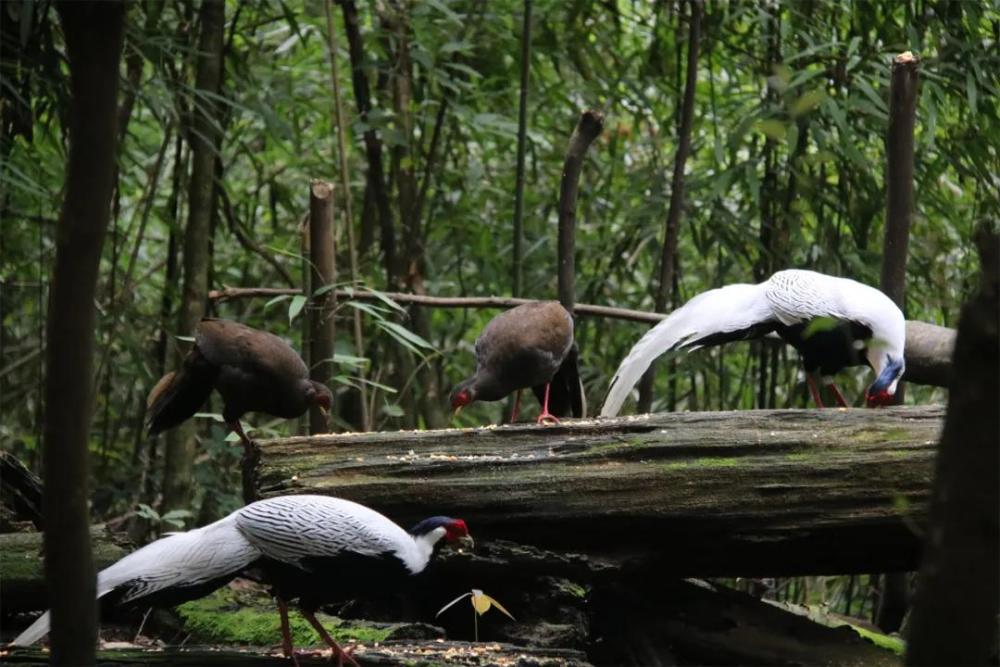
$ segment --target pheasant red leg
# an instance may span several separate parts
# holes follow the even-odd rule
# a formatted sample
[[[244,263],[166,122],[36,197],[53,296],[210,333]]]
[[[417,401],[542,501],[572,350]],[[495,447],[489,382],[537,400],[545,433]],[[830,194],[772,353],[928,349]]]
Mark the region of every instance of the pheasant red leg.
[[[813,399],[819,408],[825,407],[822,401],[819,390],[811,373],[807,372],[806,376],[809,389]]]
[[[228,423],[231,430],[237,433],[246,451],[249,451],[251,445],[251,441],[243,429],[240,420],[237,419]]]
[[[832,382],[827,385],[833,392],[836,400],[839,406],[845,408],[849,407],[849,405],[839,388]]]
[[[543,403],[542,412],[537,419],[537,423],[542,424],[550,421],[554,423],[560,423],[559,419],[550,413],[548,407],[551,383],[547,383],[545,389],[545,394]]]
[[[283,652],[285,656],[291,659],[295,667],[299,667],[298,660],[295,654],[290,632],[290,627],[288,615],[287,603],[282,598],[275,598],[279,610],[282,638],[282,642]]]
[[[522,389],[518,389],[515,396],[515,400],[510,420],[510,424],[516,422],[519,412],[519,407]]]
[[[333,651],[333,655],[337,660],[338,667],[343,667],[345,657],[354,667],[360,667],[357,662],[350,653],[352,649],[345,650],[336,642],[311,611],[302,610],[301,613],[317,632],[323,640]]]

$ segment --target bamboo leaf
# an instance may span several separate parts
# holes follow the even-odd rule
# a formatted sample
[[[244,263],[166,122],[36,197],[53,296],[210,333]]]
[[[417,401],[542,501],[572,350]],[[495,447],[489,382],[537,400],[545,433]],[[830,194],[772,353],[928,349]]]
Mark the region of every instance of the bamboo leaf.
[[[396,323],[384,320],[377,323],[379,327],[385,330],[397,340],[414,351],[419,353],[418,347],[430,350],[435,350],[434,346],[415,333]]]
[[[482,592],[483,597],[487,598],[492,604],[494,606],[512,620],[516,621],[512,614],[505,609],[496,599]]]
[[[277,296],[269,300],[264,304],[263,308],[266,310],[270,307],[276,304],[284,301],[290,299],[292,295],[285,294]]]
[[[300,295],[296,295],[291,300],[288,310],[288,316],[289,324],[291,324],[296,317],[300,314],[307,301],[307,297]]]
[[[448,603],[444,606],[435,614],[435,618],[441,615],[445,611],[463,599],[473,594],[470,592],[465,592]]]

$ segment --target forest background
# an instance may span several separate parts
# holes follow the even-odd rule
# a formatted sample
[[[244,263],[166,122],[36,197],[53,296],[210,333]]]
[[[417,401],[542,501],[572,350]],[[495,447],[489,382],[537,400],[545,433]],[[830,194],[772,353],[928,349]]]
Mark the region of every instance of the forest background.
[[[996,2],[714,2],[705,4],[696,35],[688,2],[534,2],[527,62],[522,59],[524,2],[337,2],[259,2],[231,0],[223,4],[149,1],[128,4],[119,107],[120,144],[112,216],[100,267],[94,416],[90,436],[94,520],[139,514],[173,524],[203,525],[240,505],[239,457],[211,405],[191,429],[152,441],[142,433],[146,393],[184,350],[190,311],[234,319],[281,334],[301,350],[310,301],[290,295],[215,303],[206,292],[229,286],[300,287],[304,282],[303,229],[312,178],[334,183],[340,286],[445,296],[516,295],[554,299],[559,185],[566,145],[582,109],[598,109],[606,123],[583,164],[576,228],[577,301],[652,311],[725,283],[758,281],[781,267],[802,267],[879,284],[884,221],[888,82],[892,57],[909,49],[921,57],[916,128],[915,191],[904,308],[908,318],[954,326],[975,274],[974,224],[1000,210],[998,96],[1000,17]],[[31,466],[41,468],[46,307],[67,152],[68,74],[62,30],[50,3],[3,3],[0,277],[0,443]],[[473,371],[472,343],[495,309],[412,309],[380,299],[338,301],[334,387],[338,429],[448,426],[449,387]],[[677,365],[662,364],[651,397],[654,411],[806,406],[808,394],[796,355],[789,348],[756,342],[696,353]],[[648,325],[582,316],[576,321],[582,374],[592,413],[618,363]],[[697,41],[689,146],[682,199],[674,203],[672,178],[692,37]],[[517,170],[522,61],[528,63],[524,177]],[[476,404],[453,423],[468,426],[500,421],[503,404]],[[251,418],[258,437],[295,432],[306,425]],[[943,390],[909,386],[907,403],[943,402]],[[676,234],[664,246],[670,204],[678,207]],[[858,370],[845,393],[859,397],[867,376]],[[676,267],[665,288],[659,289],[663,257]],[[344,123],[338,127],[332,71],[341,94]],[[516,223],[519,179],[523,186],[523,223]],[[215,80],[206,77],[202,61],[218,64]],[[212,147],[208,163],[197,155],[199,145]]]

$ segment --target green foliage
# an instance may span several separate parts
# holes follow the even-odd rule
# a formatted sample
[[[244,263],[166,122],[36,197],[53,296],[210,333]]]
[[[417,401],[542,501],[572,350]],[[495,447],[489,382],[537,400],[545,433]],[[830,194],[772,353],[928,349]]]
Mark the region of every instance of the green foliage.
[[[173,529],[183,529],[185,524],[185,519],[190,519],[193,515],[191,511],[182,509],[177,509],[171,510],[161,515],[155,510],[145,503],[140,503],[136,512],[137,516],[149,522],[155,527]]]
[[[719,284],[755,281],[767,267],[806,267],[878,284],[885,203],[884,173],[890,57],[909,49],[922,58],[916,140],[915,209],[907,277],[907,317],[952,326],[974,274],[973,223],[1000,210],[996,175],[1000,138],[996,11],[992,3],[850,3],[818,0],[780,3],[706,2],[679,244],[676,304]],[[473,341],[496,310],[425,309],[426,328],[384,293],[400,286],[387,283],[376,203],[365,201],[368,165],[363,133],[374,128],[382,141],[389,205],[400,257],[412,244],[418,256],[397,270],[431,296],[508,294],[510,290],[521,3],[414,2],[402,25],[409,38],[411,102],[402,110],[392,104],[400,41],[381,3],[358,3],[365,73],[374,103],[366,119],[358,113],[339,4],[334,17],[341,47],[338,72],[348,120],[348,161],[361,291],[376,297],[338,301],[335,393],[339,424],[350,425],[360,386],[366,386],[378,429],[429,422],[425,397],[446,412],[448,388],[473,371]],[[556,289],[556,205],[566,143],[582,108],[599,107],[608,119],[584,166],[577,215],[577,301],[646,309],[653,305],[685,66],[686,15],[677,2],[541,3],[534,11],[528,120],[524,279],[526,297],[553,297]],[[94,515],[108,517],[157,500],[163,447],[142,436],[145,395],[187,343],[175,336],[187,202],[189,118],[207,95],[195,93],[196,3],[130,4],[125,57],[139,56],[136,78],[123,61],[123,99],[134,103],[120,152],[118,189],[100,271],[93,433]],[[219,184],[224,193],[215,219],[211,286],[300,287],[306,267],[300,230],[312,178],[338,179],[324,13],[290,3],[229,3],[227,9],[225,77],[216,99],[223,105]],[[1,9],[18,40],[0,67],[6,102],[0,139],[0,394],[4,399],[0,440],[36,468],[42,418],[44,320],[67,150],[65,48],[53,8],[11,3]],[[802,406],[809,399],[797,357],[785,347],[777,352],[778,372],[760,397],[760,344],[737,344],[684,356],[658,370],[653,408],[691,410]],[[195,524],[213,519],[239,503],[239,450],[226,443],[223,426],[201,419]],[[576,325],[590,410],[599,405],[618,362],[647,326],[582,317]],[[273,331],[302,349],[304,296],[218,302],[210,313]],[[399,173],[412,169],[422,201],[418,223],[409,226],[399,202]],[[499,421],[504,405],[476,403],[460,414],[459,425]],[[250,415],[260,437],[295,433],[297,422]],[[339,284],[343,290],[349,258],[341,213],[345,194],[337,187]],[[842,382],[848,397],[859,396],[870,375],[861,369]],[[941,390],[910,386],[907,402],[941,401]],[[354,311],[362,313],[363,348],[353,345]],[[441,113],[437,153],[431,147]],[[204,411],[221,410],[214,396]]]

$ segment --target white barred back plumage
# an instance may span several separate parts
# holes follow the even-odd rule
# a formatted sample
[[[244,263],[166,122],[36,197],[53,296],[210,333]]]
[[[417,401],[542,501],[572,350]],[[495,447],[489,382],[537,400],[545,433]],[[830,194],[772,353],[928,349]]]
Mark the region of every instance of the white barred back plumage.
[[[866,349],[868,362],[879,376],[891,360],[898,361],[901,376],[905,330],[905,320],[899,308],[879,290],[855,281],[806,270],[784,270],[776,273],[760,284],[735,284],[705,292],[694,297],[647,332],[632,349],[617,369],[601,412],[601,416],[616,416],[635,385],[654,359],[667,352],[679,350],[690,351],[702,346],[758,337],[775,330],[784,334],[781,327],[796,327],[822,317],[853,324],[872,332]]]
[[[345,554],[378,557],[388,553],[396,556],[410,574],[417,574],[426,567],[438,539],[446,533],[444,527],[425,535],[412,535],[378,512],[352,501],[320,495],[295,495],[257,501],[205,527],[166,536],[141,548],[100,572],[98,576],[98,598],[114,593],[122,604],[174,589],[194,591],[200,586],[220,586],[260,559],[270,559],[309,572],[308,558],[335,558]],[[13,641],[12,645],[27,646],[41,639],[49,631],[49,615],[47,611]]]

